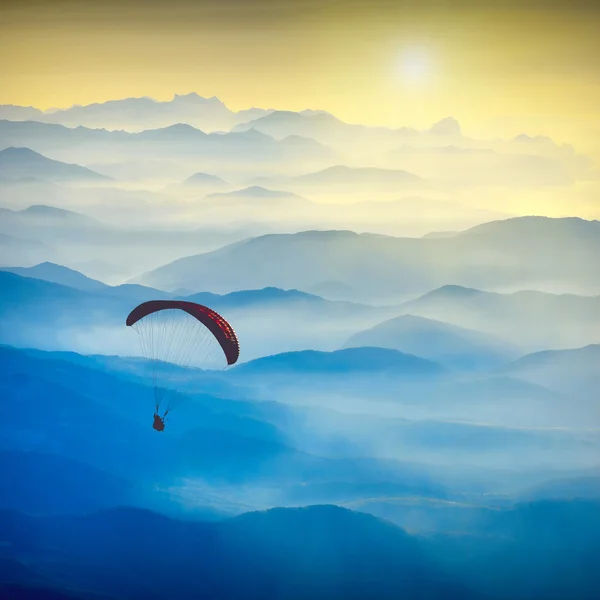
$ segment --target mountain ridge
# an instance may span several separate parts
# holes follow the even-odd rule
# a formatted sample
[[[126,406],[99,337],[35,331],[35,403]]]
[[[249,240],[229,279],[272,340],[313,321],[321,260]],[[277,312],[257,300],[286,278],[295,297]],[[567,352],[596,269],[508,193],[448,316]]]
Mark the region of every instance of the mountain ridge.
[[[82,181],[105,182],[111,181],[111,178],[107,177],[80,165],[72,164],[50,159],[45,156],[26,147],[16,147],[11,146],[0,150],[0,180],[8,180],[13,181],[34,176],[38,178],[47,179],[51,182],[75,182]]]
[[[559,219],[536,221],[537,234],[524,240],[507,245],[506,238],[522,222],[518,218],[492,222],[501,235],[475,235],[472,228],[450,237],[413,238],[335,230],[272,234],[250,238],[241,243],[223,247],[213,252],[186,257],[142,275],[133,280],[168,289],[176,289],[196,280],[213,281],[219,273],[218,284],[205,291],[221,293],[247,288],[273,287],[307,289],[326,281],[335,281],[360,290],[363,297],[413,295],[442,287],[450,282],[458,288],[485,288],[500,284],[531,288],[552,278],[565,286],[590,286],[597,266],[592,257],[600,253],[600,222],[589,221],[583,224],[594,232],[593,236],[579,236],[572,228],[572,222]],[[497,263],[497,253],[501,253],[505,265],[499,277],[492,267]],[[553,235],[554,242],[551,253],[547,245],[546,226]],[[277,262],[267,262],[267,257],[278,256]],[[260,269],[249,270],[249,264],[261,265]]]

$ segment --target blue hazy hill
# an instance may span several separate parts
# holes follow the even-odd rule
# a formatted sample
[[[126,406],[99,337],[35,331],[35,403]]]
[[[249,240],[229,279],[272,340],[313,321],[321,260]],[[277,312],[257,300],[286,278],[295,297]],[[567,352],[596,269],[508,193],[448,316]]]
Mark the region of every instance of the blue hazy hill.
[[[569,597],[581,600],[593,600],[600,591],[600,575],[594,564],[594,558],[600,550],[600,502],[591,500],[543,501],[519,504],[505,510],[489,512],[474,535],[439,535],[429,539],[426,545],[447,569],[469,580],[470,586],[492,598],[512,598],[520,600],[535,598],[557,600]]]
[[[84,291],[93,292],[108,290],[109,286],[99,281],[90,278],[77,271],[64,266],[49,262],[45,262],[31,267],[5,267],[1,269],[21,276],[42,280],[63,285]]]
[[[198,477],[217,483],[268,482],[295,486],[315,482],[346,482],[355,486],[355,493],[367,492],[374,483],[388,481],[413,494],[445,496],[446,492],[425,471],[406,480],[407,469],[400,463],[380,464],[375,460],[362,462],[352,458],[326,458],[297,447],[290,437],[290,424],[296,421],[293,409],[272,403],[229,400],[204,394],[195,395],[177,405],[165,434],[158,435],[151,427],[153,404],[152,389],[105,370],[106,365],[85,360],[64,360],[64,354],[23,351],[0,346],[3,375],[0,381],[0,395],[9,409],[0,424],[0,440],[4,449],[19,451],[34,449],[80,461],[138,484],[137,502],[154,502],[148,492],[148,486],[187,477]]]
[[[266,399],[275,399],[281,394],[293,401],[299,401],[316,393],[346,394],[349,398],[357,396],[374,399],[389,396],[399,397],[397,386],[402,382],[422,383],[442,380],[453,375],[438,363],[390,349],[382,348],[361,347],[341,350],[327,351],[304,350],[280,353],[251,360],[233,367],[228,373],[228,379],[236,384],[255,389],[257,396]]]
[[[359,347],[330,352],[306,351],[292,352],[256,359],[236,367],[234,372],[238,375],[250,375],[283,374],[287,373],[328,375],[335,377],[344,374],[384,373],[394,376],[429,376],[443,374],[443,369],[438,363],[390,349],[373,347]]]
[[[185,439],[178,437],[195,424],[220,431],[220,436],[205,435],[203,439],[206,453],[219,450],[214,446],[218,443],[225,447],[240,438],[248,439],[247,448],[254,438],[260,447],[272,444],[275,453],[281,445],[281,436],[274,427],[255,418],[224,411],[218,398],[206,399],[204,403],[188,403],[178,407],[182,417],[173,422],[166,440],[161,440],[151,428],[153,405],[152,388],[122,380],[107,373],[60,360],[36,359],[14,349],[0,346],[4,374],[0,382],[3,400],[11,409],[0,424],[4,444],[16,449],[28,449],[34,441],[36,449],[86,461],[90,464],[128,477],[135,476],[145,477],[151,473],[172,477],[194,467],[194,453],[198,448],[186,450]],[[156,453],[152,463],[147,462],[148,453]],[[241,469],[232,468],[231,475],[237,477]],[[218,453],[211,458],[219,465]],[[197,460],[204,460],[200,453]]]
[[[463,369],[488,368],[506,363],[519,354],[518,350],[507,343],[492,336],[430,319],[412,315],[402,315],[383,322],[369,329],[356,333],[345,342],[343,348],[361,347],[368,346],[394,349]]]
[[[268,599],[273,598],[359,599],[424,598],[436,599],[449,598],[473,599],[479,596],[470,592],[455,578],[441,571],[422,549],[418,541],[397,527],[368,515],[330,506],[313,506],[300,509],[279,509],[249,514],[221,523],[194,523],[172,520],[150,512],[124,508],[96,513],[85,517],[34,518],[11,512],[0,512],[0,539],[11,546],[10,557],[19,562],[29,556],[28,567],[35,572],[42,571],[54,580],[55,587],[77,584],[87,590],[105,594],[117,594],[122,598],[192,598],[196,597]]]
[[[122,323],[124,317],[135,304],[122,298],[104,296],[59,284],[14,274],[6,271],[0,271],[0,287],[2,291],[0,298],[0,322],[2,326],[2,342],[17,345],[43,348],[59,346],[61,337],[69,328],[80,328],[89,327],[100,323],[116,325]]]
[[[547,386],[552,389],[571,394],[592,397],[600,387],[600,344],[592,344],[584,347],[571,349],[537,352],[523,357],[507,366],[505,372],[511,376],[535,383]]]
[[[84,229],[88,234],[92,231],[104,231],[108,229],[104,223],[78,212],[43,204],[33,204],[20,210],[3,209],[0,213],[0,227],[10,232],[19,231],[25,235],[29,234],[33,237],[37,237],[46,228],[58,229],[58,234],[63,236],[71,230]]]
[[[66,310],[69,306],[85,308],[86,300],[94,297],[80,290],[67,286],[28,277],[24,277],[10,272],[2,271],[0,275],[0,285],[3,291],[0,301],[0,306],[3,316],[5,312],[13,316],[20,314],[24,316],[29,312],[28,316],[33,318],[37,321],[44,318],[45,314],[40,310],[36,311],[35,308],[44,305],[46,310],[54,311],[59,314]],[[61,302],[66,304],[60,306]]]
[[[30,270],[21,271],[17,274],[8,270],[0,270],[0,286],[2,293],[0,300],[0,322],[3,326],[4,342],[23,346],[40,347],[56,346],[65,332],[71,328],[98,327],[122,327],[127,314],[139,303],[149,299],[165,299],[173,296],[162,291],[135,285],[105,286],[78,273],[59,266],[40,265],[33,268],[39,277],[40,273],[44,279],[29,276]],[[49,279],[56,279],[66,283],[57,283]]]
[[[600,333],[600,295],[557,294],[525,289],[511,293],[497,293],[455,285],[445,285],[399,306],[398,312],[442,321],[455,326],[472,329],[509,341],[513,341],[529,351],[570,348],[596,342]],[[557,322],[562,323],[560,328],[554,327]],[[590,277],[590,281],[596,281],[595,277]]]
[[[134,497],[131,483],[125,479],[78,461],[61,456],[33,451],[0,451],[0,468],[3,474],[0,484],[0,507],[4,509],[18,510],[32,514],[54,514],[58,513],[79,514],[130,502]]]
[[[52,182],[89,182],[93,183],[111,181],[108,177],[101,175],[85,167],[52,160],[28,148],[22,147],[11,147],[0,150],[0,180],[13,180],[33,177]]]
[[[252,390],[231,381],[217,373],[213,373],[179,366],[172,363],[153,364],[158,375],[172,376],[179,381],[177,388],[184,393],[194,393],[195,404],[203,404],[205,398],[217,397],[221,399],[222,404],[235,407],[239,414],[245,414],[245,407],[251,405],[237,402],[239,400],[252,400]],[[70,351],[54,351],[50,352],[28,348],[20,348],[26,354],[39,360],[59,360],[73,363],[83,367],[109,373],[124,381],[134,382],[145,386],[149,384],[150,362],[144,357],[126,357],[115,355],[85,355]]]
[[[216,305],[239,308],[255,304],[267,305],[276,302],[294,302],[317,303],[326,304],[327,302],[318,296],[297,290],[285,290],[273,287],[267,287],[259,290],[246,290],[228,293],[224,295],[207,292],[202,292],[188,296],[184,299],[191,301],[211,306]]]
[[[224,598],[344,598],[473,599],[504,600],[508,598],[539,600],[571,598],[594,600],[600,589],[600,576],[593,565],[598,549],[600,502],[535,502],[478,514],[479,532],[413,537],[393,524],[364,514],[329,505],[252,512],[218,523],[177,521],[148,511],[126,508],[106,510],[82,517],[57,516],[37,518],[10,511],[0,511],[0,540],[5,544],[5,558],[12,566],[12,584],[25,583],[20,576],[45,581],[45,588],[69,591],[73,585],[100,594],[117,594],[122,598],[189,598],[201,596]]]
[[[600,473],[597,469],[596,472],[587,476],[571,477],[567,477],[546,482],[529,488],[520,494],[521,501],[530,501],[543,499],[560,500],[591,499],[600,500]]]
[[[124,327],[126,316],[139,303],[149,300],[175,298],[174,294],[135,284],[97,287],[95,283],[74,271],[57,266],[42,265],[28,270],[14,269],[0,271],[0,284],[3,294],[0,304],[0,323],[3,327],[3,342],[20,346],[70,350],[108,354],[133,354],[140,351],[134,333]],[[281,352],[307,348],[328,349],[336,346],[353,332],[389,316],[391,309],[328,300],[296,290],[267,289],[236,292],[222,296],[204,293],[187,296],[182,299],[208,305],[230,321],[243,342],[241,361]],[[300,322],[306,323],[304,327],[297,327]]]
[[[259,207],[268,208],[274,211],[284,211],[281,215],[285,215],[285,211],[293,209],[308,209],[314,206],[312,202],[301,196],[288,192],[263,187],[254,185],[249,187],[228,192],[217,192],[209,194],[205,197],[205,201],[210,203],[211,211],[220,208],[227,210],[236,210],[240,211],[248,207],[252,207],[255,209]],[[238,214],[238,219],[242,216]]]
[[[287,309],[302,309],[314,312],[314,318],[325,317],[323,316],[340,318],[344,316],[361,315],[372,315],[375,319],[377,314],[385,315],[394,310],[390,307],[377,307],[351,302],[325,299],[321,296],[294,289],[286,290],[274,287],[236,291],[225,294],[218,294],[207,292],[198,293],[185,297],[186,300],[200,303],[223,310],[263,309],[268,311],[274,308]]]
[[[198,172],[184,180],[181,185],[192,186],[197,186],[216,187],[221,188],[230,185],[225,181],[217,176],[205,173]]]

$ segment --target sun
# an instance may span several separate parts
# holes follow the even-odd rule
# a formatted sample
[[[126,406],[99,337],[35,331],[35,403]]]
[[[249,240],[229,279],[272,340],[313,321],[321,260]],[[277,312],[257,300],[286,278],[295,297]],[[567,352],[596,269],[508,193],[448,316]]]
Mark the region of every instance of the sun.
[[[411,86],[422,85],[426,84],[431,80],[432,72],[432,68],[430,56],[426,50],[421,48],[411,48],[404,51],[400,56],[399,67],[400,75],[404,83]]]

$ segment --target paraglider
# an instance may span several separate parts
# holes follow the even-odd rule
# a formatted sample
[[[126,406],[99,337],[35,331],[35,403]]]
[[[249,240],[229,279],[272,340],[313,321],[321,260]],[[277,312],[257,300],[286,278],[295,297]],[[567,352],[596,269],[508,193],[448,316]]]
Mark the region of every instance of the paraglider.
[[[163,416],[164,417],[160,417],[158,413],[159,407],[157,406],[155,410],[155,412],[153,416],[154,421],[153,422],[153,428],[158,431],[164,431],[165,426],[165,422],[166,416],[168,411],[167,410]]]
[[[153,428],[157,431],[164,431],[167,414],[172,410],[175,392],[195,374],[194,367],[206,370],[220,370],[235,363],[239,356],[239,344],[237,336],[231,325],[220,315],[208,307],[189,301],[167,300],[155,300],[142,303],[131,311],[126,320],[126,325],[135,330],[139,336],[142,353],[149,362],[155,402]],[[167,406],[162,416],[159,415],[164,399],[168,398]]]

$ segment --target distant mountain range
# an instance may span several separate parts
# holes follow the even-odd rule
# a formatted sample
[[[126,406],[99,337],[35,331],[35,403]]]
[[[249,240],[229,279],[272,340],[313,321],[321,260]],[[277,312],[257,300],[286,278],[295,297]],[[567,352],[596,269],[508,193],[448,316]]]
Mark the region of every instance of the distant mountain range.
[[[68,255],[65,251],[69,243],[85,240],[85,244],[92,244],[99,238],[106,238],[110,230],[107,226],[96,220],[76,212],[43,205],[33,205],[21,210],[0,209],[0,236],[4,238],[4,242],[0,257],[0,264],[12,267],[27,267],[44,262],[53,262],[61,260],[61,254]],[[62,251],[57,249],[57,245],[62,247]]]
[[[172,100],[162,102],[146,97],[115,100],[83,106],[75,105],[69,108],[44,111],[35,108],[10,105],[0,105],[0,119],[15,121],[34,121],[75,127],[79,126],[112,130],[121,129],[134,132],[170,126],[179,123],[188,124],[205,131],[220,131],[232,129],[241,132],[256,129],[279,139],[291,136],[323,137],[331,141],[344,134],[367,134],[372,131],[381,134],[395,135],[399,133],[406,135],[417,134],[416,130],[405,128],[395,130],[382,127],[377,128],[345,123],[324,110],[305,110],[298,112],[253,108],[236,112],[229,110],[217,97],[205,98],[195,93],[181,95],[175,94]],[[433,125],[428,133],[437,136],[461,136],[460,126],[455,119],[448,117]]]
[[[211,168],[221,165],[240,165],[275,164],[291,160],[306,166],[330,164],[334,157],[332,150],[312,140],[293,139],[280,141],[255,130],[236,133],[206,133],[187,124],[179,123],[162,128],[132,133],[120,130],[112,131],[82,127],[70,128],[61,125],[28,121],[12,121],[0,120],[0,149],[12,147],[26,147],[36,152],[51,156],[56,159],[75,162],[85,156],[87,164],[130,160],[133,154],[137,160],[157,158],[179,159],[189,161],[193,158],[202,158],[205,165]]]
[[[457,120],[451,117],[444,118],[427,129],[371,127],[346,123],[327,113],[297,113],[289,111],[274,111],[248,122],[235,126],[232,131],[245,131],[256,130],[278,139],[293,135],[308,137],[334,148],[342,155],[352,160],[377,160],[378,166],[415,171],[429,178],[433,170],[440,180],[448,181],[498,185],[505,187],[515,185],[562,185],[570,183],[575,179],[588,177],[594,168],[590,158],[577,154],[571,146],[556,143],[547,137],[520,135],[508,140],[475,140],[464,135]]]
[[[309,137],[325,144],[340,147],[350,142],[368,144],[378,143],[384,148],[390,148],[399,143],[402,139],[411,139],[428,133],[408,128],[393,129],[382,127],[371,127],[346,123],[326,112],[310,113],[301,113],[277,110],[250,121],[234,126],[233,131],[243,131],[256,130],[279,139],[292,135]]]
[[[69,269],[42,264],[32,269],[49,280],[33,279],[28,271],[24,277],[5,270],[0,270],[0,283],[3,291],[0,301],[0,321],[3,327],[3,341],[15,344],[44,348],[64,347],[59,340],[68,338],[91,327],[111,329],[122,326],[124,318],[133,307],[150,297],[158,299],[171,297],[170,294],[133,285],[111,287],[101,285]],[[68,281],[78,287],[55,283],[50,280]],[[94,348],[94,336],[88,340]]]
[[[74,211],[45,205],[33,205],[21,210],[0,209],[0,233],[6,235],[0,257],[0,265],[15,267],[28,267],[44,262],[60,263],[75,269],[80,269],[98,278],[118,281],[140,272],[141,265],[154,266],[178,257],[217,247],[250,236],[250,230],[243,227],[212,227],[205,223],[202,229],[186,230],[162,226],[160,222],[129,228],[135,208],[117,203],[123,198],[117,193],[115,200],[117,206],[113,215],[120,211],[127,212],[118,224],[111,224]],[[45,185],[39,189],[24,192],[27,197],[38,197],[48,190]],[[68,194],[67,190],[84,192],[83,188],[61,188],[55,190],[57,196]],[[111,207],[97,207],[101,217],[110,216]],[[146,206],[138,206],[137,212],[147,210]],[[20,191],[11,189],[6,192],[11,195]],[[31,249],[26,252],[22,250],[25,244]],[[92,194],[91,190],[81,198]],[[112,198],[113,189],[107,195]],[[85,205],[81,210],[89,210]]]
[[[308,290],[327,282],[337,282],[348,287],[348,297],[359,300],[388,299],[417,294],[451,283],[461,286],[483,288],[546,286],[550,280],[556,288],[570,289],[577,287],[588,293],[600,293],[599,278],[594,257],[600,254],[600,222],[577,219],[552,219],[541,217],[520,217],[478,226],[451,237],[435,238],[401,238],[344,231],[307,231],[295,234],[267,235],[248,240],[208,253],[181,259],[139,277],[135,281],[164,289],[190,287],[207,289],[206,282],[211,282],[207,291],[222,292],[270,286]],[[458,303],[463,302],[463,295],[451,293]],[[425,299],[419,301],[419,307],[431,302]],[[425,317],[438,318],[433,314],[418,313]],[[471,327],[467,324],[449,320],[457,325]]]
[[[506,140],[477,140],[465,137],[456,118],[446,117],[427,129],[373,127],[347,123],[322,110],[287,111],[254,108],[237,112],[230,111],[217,97],[205,98],[192,94],[177,95],[169,102],[159,102],[150,98],[130,98],[49,111],[41,111],[32,107],[0,106],[0,134],[15,146],[27,146],[39,152],[52,151],[52,157],[74,163],[83,144],[90,164],[116,158],[130,160],[132,151],[136,150],[136,160],[177,155],[181,158],[190,153],[208,159],[213,156],[212,164],[237,163],[242,159],[255,165],[265,165],[271,161],[306,161],[312,157],[312,164],[325,163],[321,166],[339,164],[338,156],[352,164],[358,159],[373,166],[417,173],[422,177],[454,185],[490,185],[503,187],[565,185],[594,176],[593,161],[566,144],[558,144],[546,137],[522,134]],[[75,135],[48,129],[41,138],[39,131],[31,137],[37,125],[71,128]],[[202,140],[194,130],[217,135]],[[296,174],[307,171],[290,164],[288,169]],[[118,168],[107,171],[110,176],[124,170]],[[141,134],[136,143],[127,134]],[[105,146],[110,138],[112,155]],[[89,136],[90,131],[97,132],[93,141]],[[45,137],[55,137],[52,146]],[[10,123],[27,126],[15,129]],[[277,148],[267,143],[267,139],[276,144]]]
[[[134,306],[144,301],[153,299],[174,298],[175,294],[134,284],[110,286],[89,278],[76,271],[52,263],[43,263],[30,268],[0,268],[0,280],[4,289],[0,309],[0,322],[5,324],[6,339],[15,344],[56,348],[61,338],[67,346],[58,346],[67,349],[79,348],[69,337],[83,335],[86,328],[93,327],[98,334],[87,338],[89,352],[123,353],[138,350],[133,338],[125,336],[124,319]],[[332,349],[357,329],[373,324],[390,315],[390,308],[379,309],[363,305],[330,301],[294,290],[285,291],[274,287],[261,290],[250,290],[222,296],[205,293],[190,296],[186,294],[185,299],[207,305],[220,312],[233,323],[243,343],[241,361],[274,353],[311,347]],[[116,334],[112,328],[116,328],[122,333]],[[303,327],[297,327],[302,322],[307,324]]]
[[[164,191],[178,198],[194,199],[198,202],[194,208],[201,210],[204,219],[218,216],[219,222],[228,223],[234,213],[237,220],[269,223],[274,230],[279,233],[316,229],[322,230],[341,229],[414,237],[436,229],[462,230],[491,220],[508,218],[515,215],[498,211],[474,207],[450,201],[436,200],[421,195],[396,199],[406,187],[426,187],[425,182],[411,180],[411,174],[400,171],[383,171],[380,178],[376,169],[341,168],[308,174],[304,177],[261,178],[256,185],[241,189],[225,184],[216,193],[211,185],[172,184],[166,187]],[[361,200],[371,194],[389,196],[388,200]],[[323,177],[323,183],[300,184],[305,178],[310,179]],[[338,203],[335,198],[342,200],[355,193],[357,201]],[[230,205],[230,211],[217,209]],[[231,204],[235,204],[235,213],[231,211]]]
[[[432,187],[431,182],[427,181],[413,173],[397,169],[387,169],[371,167],[353,167],[337,164],[318,171],[309,172],[296,176],[280,176],[256,178],[253,182],[257,185],[276,188],[320,198],[322,201],[339,200],[358,194],[358,198],[367,201],[373,198],[383,197],[394,199],[404,191],[418,189],[426,189]],[[347,209],[353,212],[357,207],[352,203],[348,203]],[[367,223],[373,216],[366,215]]]
[[[396,494],[442,498],[448,494],[430,475],[430,466],[361,458],[376,452],[416,459],[443,451],[449,465],[459,463],[485,468],[499,460],[508,462],[513,454],[523,453],[522,467],[561,450],[558,466],[569,464],[594,450],[599,442],[589,431],[532,429],[427,420],[413,421],[326,410],[326,399],[336,396],[334,390],[319,399],[313,408],[292,409],[280,403],[251,401],[235,394],[235,384],[242,390],[252,377],[283,400],[286,396],[277,388],[278,374],[288,379],[302,379],[305,399],[313,395],[315,376],[327,377],[326,368],[349,369],[363,375],[373,395],[377,394],[382,372],[398,369],[393,388],[398,402],[403,401],[407,390],[399,385],[403,379],[431,381],[431,363],[393,351],[342,352],[330,354],[302,353],[265,359],[231,370],[225,379],[230,389],[218,386],[212,394],[210,379],[194,393],[193,402],[181,402],[174,411],[164,439],[150,429],[154,397],[142,369],[138,376],[128,377],[129,362],[116,366],[120,359],[0,348],[2,367],[0,393],[9,408],[0,424],[0,435],[4,449],[19,452],[30,449],[31,440],[36,440],[36,453],[51,454],[93,467],[90,471],[63,460],[64,477],[73,488],[89,479],[101,486],[103,470],[126,481],[95,499],[98,506],[107,504],[114,488],[116,499],[126,494],[130,502],[177,512],[192,492],[195,478],[218,485],[277,485],[270,498],[284,502],[296,497],[308,502],[371,497],[384,484]],[[528,399],[517,396],[518,386],[494,398],[492,381],[486,394],[477,398],[476,392],[464,389],[456,396],[440,394],[439,402],[457,404],[461,395],[469,397],[471,404],[495,404],[505,395],[503,406],[514,396],[524,406]],[[56,495],[28,499],[42,512],[58,505],[60,498]],[[211,493],[207,490],[195,492],[198,509],[209,510]],[[79,502],[91,507],[94,500],[82,494],[63,500],[64,508]],[[28,457],[42,478],[42,466],[51,460],[37,454]],[[158,481],[171,486],[168,496],[149,492]],[[26,494],[30,482],[4,496],[13,503],[16,492]],[[330,376],[332,383],[353,385],[352,371],[347,379]],[[417,390],[419,404],[429,404],[425,387]],[[351,396],[345,393],[343,407],[352,406]],[[329,458],[318,455],[319,447]]]
[[[224,221],[230,218],[233,210],[237,219],[241,221],[270,222],[280,223],[287,221],[294,223],[295,219],[304,217],[312,218],[315,206],[312,202],[296,194],[289,192],[269,189],[259,186],[252,186],[246,188],[228,192],[217,192],[206,195],[201,204],[205,218],[220,217]]]
[[[276,400],[331,409],[359,411],[363,414],[354,421],[350,420],[346,431],[341,418],[336,417],[336,426],[327,432],[338,444],[347,435],[354,445],[361,440],[369,448],[378,447],[373,441],[384,437],[390,445],[393,438],[401,449],[411,431],[418,429],[428,439],[441,443],[447,434],[457,444],[464,423],[471,439],[487,440],[486,452],[497,453],[496,444],[506,444],[505,452],[510,453],[514,445],[534,443],[529,434],[536,438],[535,427],[587,427],[600,421],[600,416],[592,397],[594,387],[566,390],[562,393],[548,388],[541,383],[531,383],[505,371],[502,366],[495,371],[483,368],[477,373],[467,373],[463,364],[457,372],[455,363],[448,359],[442,364],[450,366],[442,370],[440,364],[396,351],[370,347],[361,347],[330,353],[304,351],[280,354],[250,361],[232,369],[227,375],[227,379],[245,388],[250,395],[265,400]],[[375,419],[372,424],[366,414],[381,411],[412,419],[435,419],[430,431],[426,424],[403,421],[389,422],[389,430]],[[503,427],[532,428],[521,440],[521,433],[501,431]],[[543,433],[538,441],[546,449]],[[511,441],[500,442],[505,434]],[[455,425],[437,422],[451,420]]]
[[[579,500],[571,503],[562,501],[525,503],[511,509],[481,512],[476,533],[455,532],[451,535],[415,537],[387,521],[366,514],[328,505],[276,509],[249,513],[217,523],[174,520],[152,512],[127,507],[105,510],[83,516],[63,515],[36,517],[13,511],[0,512],[0,539],[6,547],[0,591],[29,589],[41,600],[121,597],[127,600],[138,598],[141,591],[158,600],[204,596],[228,599],[274,600],[283,596],[295,600],[308,597],[318,600],[360,600],[423,599],[499,600],[507,597],[532,600],[557,599],[565,589],[577,590],[577,600],[593,600],[597,595],[600,583],[593,570],[577,568],[593,559],[597,545],[599,502]],[[538,532],[543,525],[543,541]]]
[[[244,394],[265,399],[288,398],[296,403],[311,389],[329,390],[332,407],[343,394],[354,401],[396,402],[405,414],[420,418],[432,415],[507,424],[544,424],[596,422],[599,417],[593,403],[595,363],[592,353],[585,366],[560,380],[561,369],[539,371],[518,368],[519,362],[505,367],[515,353],[511,346],[489,335],[413,316],[399,316],[386,323],[400,309],[331,301],[298,291],[267,288],[220,295],[205,293],[183,297],[215,309],[233,324],[241,341],[240,365],[222,380],[246,388]],[[138,340],[124,327],[124,318],[134,306],[148,299],[171,298],[175,295],[136,285],[106,286],[57,265],[42,264],[30,270],[0,271],[0,282],[3,290],[0,323],[4,343],[84,352],[139,355]],[[332,352],[355,334],[357,347]],[[476,370],[482,374],[464,379],[460,372]],[[564,414],[566,403],[579,407],[572,415]],[[133,364],[124,371],[132,376],[142,368]],[[384,348],[387,344],[397,346],[401,351]],[[190,382],[191,389],[203,382]],[[226,391],[216,379],[213,384]],[[497,327],[508,329],[510,322]]]
[[[34,108],[6,105],[0,107],[0,118],[16,121],[34,121],[59,124],[71,127],[83,126],[92,128],[123,129],[130,131],[140,131],[146,129],[165,127],[181,122],[208,131],[230,129],[233,125],[268,114],[269,110],[254,108],[237,112],[230,111],[217,97],[204,98],[194,93],[181,95],[175,94],[172,100],[163,102],[147,97],[122,99],[82,106],[75,105],[69,108],[50,111],[42,111]]]
[[[507,294],[494,293],[460,286],[444,286],[400,306],[398,312],[439,320],[459,326],[473,329],[508,340],[516,340],[521,347],[533,351],[541,349],[576,347],[594,342],[600,334],[600,296],[583,296],[572,294],[553,294],[536,291],[523,291]],[[583,266],[573,265],[574,269]]]
[[[335,457],[325,458],[294,447],[294,430],[303,422],[284,404],[257,402],[240,398],[231,400],[207,392],[195,393],[193,402],[181,400],[174,411],[164,439],[157,437],[151,426],[154,397],[147,376],[127,378],[127,368],[115,368],[110,362],[82,356],[19,350],[0,345],[3,372],[0,384],[1,395],[12,408],[0,425],[0,436],[6,450],[21,452],[30,448],[29,440],[36,439],[36,453],[22,459],[39,463],[39,477],[43,476],[42,465],[54,460],[37,454],[50,454],[68,459],[64,464],[74,479],[92,478],[94,482],[102,480],[98,468],[130,483],[114,489],[120,494],[131,492],[130,500],[146,506],[163,503],[172,513],[182,509],[186,497],[163,498],[150,492],[152,484],[161,483],[185,488],[185,478],[200,478],[216,486],[227,485],[285,483],[286,489],[275,490],[272,498],[282,498],[307,483],[345,482],[356,486],[351,496],[359,496],[381,479],[408,493],[429,496],[447,496],[444,488],[433,481],[426,468],[407,477],[407,466],[399,462]],[[46,511],[60,499],[47,498]],[[37,502],[41,512],[45,498],[32,499],[28,502]],[[72,460],[94,468],[87,472]],[[157,454],[155,460],[148,464],[147,453]],[[197,504],[208,507],[210,495]],[[427,438],[427,425],[424,431],[413,434]],[[15,497],[7,491],[5,503]],[[63,506],[67,507],[71,499],[65,499]],[[108,487],[103,498],[110,496]],[[305,439],[302,448],[310,446]]]
[[[241,352],[241,360],[245,361],[264,356],[288,351],[310,349],[335,350],[349,334],[364,326],[370,326],[394,313],[394,307],[374,307],[350,302],[326,300],[318,296],[294,290],[284,290],[271,287],[257,290],[246,290],[223,295],[204,293],[190,295],[187,299],[212,307],[231,320],[241,339],[245,340]]]
[[[465,278],[470,261],[490,250],[489,239],[475,229],[447,238],[397,238],[341,232],[309,232],[293,235],[270,235],[239,242],[214,252],[182,259],[136,280],[153,289],[171,289],[156,295],[172,295],[178,290],[203,289],[212,293],[240,289],[318,289],[320,284],[337,280],[343,287],[343,296],[360,301],[384,298],[388,307],[376,309],[349,304],[326,303],[321,297],[321,306],[297,302],[278,305],[235,306],[231,308],[246,337],[259,340],[262,326],[264,346],[257,346],[246,358],[285,351],[307,349],[332,350],[341,346],[356,332],[373,327],[384,320],[402,315],[411,315],[481,332],[503,340],[519,340],[516,344],[503,342],[504,348],[487,355],[492,360],[516,356],[509,346],[516,345],[524,352],[584,346],[596,342],[598,333],[596,326],[600,312],[599,296],[557,295],[541,292],[493,293],[462,286],[443,286],[402,304],[394,303],[394,297],[453,276],[458,263]],[[0,230],[29,234],[48,243],[110,243],[116,249],[125,242],[132,245],[168,237],[150,232],[121,233],[78,213],[40,206],[21,211],[0,211]],[[562,280],[583,283],[586,269],[594,270],[593,262],[573,264],[573,273],[567,273],[568,263],[551,265],[542,251],[544,237],[528,240],[533,251],[527,255],[532,287],[540,278],[535,271],[556,267]],[[11,270],[28,253],[52,256],[52,250],[38,242],[20,241],[7,233],[0,241],[5,269]],[[594,236],[575,238],[577,228],[569,233],[570,222],[566,219],[567,233],[560,234],[560,221],[544,220],[556,234],[554,246],[566,246],[572,240],[569,260],[594,254],[596,241]],[[52,266],[39,267],[38,258],[36,270],[29,272],[18,268],[14,272],[91,291],[83,276],[75,283],[73,270],[51,273]],[[515,268],[511,273],[517,282],[523,278],[523,263],[517,271],[518,244],[501,246],[507,241],[499,234],[495,251],[502,252],[515,261]],[[493,282],[497,272],[492,269],[481,271],[474,262],[468,278]],[[458,346],[450,344],[448,357],[426,356],[409,346],[400,348],[447,364],[452,353],[458,361]],[[300,331],[297,326],[298,319],[315,325]],[[410,262],[418,255],[427,262],[418,267]],[[390,343],[378,340],[367,345],[390,347]],[[186,238],[173,232],[170,237],[182,244]],[[500,229],[509,228],[520,220],[507,220]],[[550,325],[558,319],[563,323],[559,330]],[[451,256],[460,256],[464,263],[451,261]],[[586,226],[594,230],[594,222],[581,222]],[[53,232],[54,238],[46,239],[46,232]],[[189,232],[190,243],[196,232]],[[423,330],[417,338],[425,339]],[[280,345],[271,346],[278,339]]]

